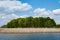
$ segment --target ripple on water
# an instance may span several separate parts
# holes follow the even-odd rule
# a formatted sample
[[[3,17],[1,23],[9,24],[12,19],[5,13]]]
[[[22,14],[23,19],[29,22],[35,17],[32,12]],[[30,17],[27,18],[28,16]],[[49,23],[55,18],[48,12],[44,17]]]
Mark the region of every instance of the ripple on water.
[[[60,33],[35,33],[33,34],[0,34],[0,40],[60,40]]]

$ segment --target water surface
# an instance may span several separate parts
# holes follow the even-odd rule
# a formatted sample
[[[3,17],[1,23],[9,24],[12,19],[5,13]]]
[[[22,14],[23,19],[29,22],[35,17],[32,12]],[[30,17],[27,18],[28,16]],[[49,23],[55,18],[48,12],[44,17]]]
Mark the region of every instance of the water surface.
[[[60,33],[35,33],[33,34],[0,34],[0,40],[60,40]]]

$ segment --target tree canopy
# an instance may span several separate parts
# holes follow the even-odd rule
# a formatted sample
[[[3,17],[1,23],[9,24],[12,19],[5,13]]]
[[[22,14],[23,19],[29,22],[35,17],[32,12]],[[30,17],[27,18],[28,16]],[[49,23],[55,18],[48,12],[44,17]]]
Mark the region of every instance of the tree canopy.
[[[20,18],[14,19],[7,23],[8,24],[1,27],[6,28],[52,28],[56,27],[56,24],[54,20],[49,17],[43,18],[45,17],[34,17],[36,18],[31,17],[27,17],[25,18]]]

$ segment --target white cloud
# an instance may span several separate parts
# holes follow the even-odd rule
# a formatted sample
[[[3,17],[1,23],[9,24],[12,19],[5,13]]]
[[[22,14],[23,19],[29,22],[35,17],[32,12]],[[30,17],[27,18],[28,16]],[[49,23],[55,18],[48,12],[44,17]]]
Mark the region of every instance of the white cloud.
[[[19,13],[21,12],[24,12],[29,10],[32,9],[32,6],[27,3],[22,3],[19,1],[14,1],[16,0],[12,1],[6,0],[5,2],[4,0],[2,1],[0,0],[0,26],[5,25],[3,24],[7,24],[7,22],[13,19],[21,17],[26,17],[28,15],[21,16],[15,15]],[[16,13],[16,14],[15,14],[15,13]]]
[[[13,19],[20,18],[25,18],[29,16],[30,15],[23,15],[19,16],[15,14],[8,14],[10,15],[1,14],[2,16],[0,18],[0,26],[7,24],[7,23]]]
[[[54,14],[60,14],[60,9],[56,9],[52,11]]]
[[[15,14],[11,14],[7,15],[5,14],[1,14],[0,19],[0,26],[1,26],[8,23],[10,20],[18,18],[18,17],[20,17]]]
[[[16,18],[17,18],[19,17],[15,14],[11,14],[9,15],[5,15],[1,17],[4,19],[11,19],[9,20]]]
[[[46,9],[44,8],[38,8],[34,10],[34,13],[41,13],[46,11]]]
[[[3,15],[5,14],[0,14],[0,19]]]
[[[55,14],[60,14],[60,9],[56,9],[51,11],[52,10],[47,10],[44,8],[38,8],[33,11],[33,12],[37,14],[38,13],[39,14],[43,13],[41,14],[50,14],[48,13],[52,14],[50,13]]]
[[[27,11],[31,9],[33,7],[27,3],[22,3],[19,1],[0,1],[0,7],[7,9],[4,11],[13,11],[17,10],[22,11]]]
[[[5,14],[1,16],[0,19],[7,20],[7,21],[20,17],[15,14],[11,14],[7,15]]]
[[[50,14],[51,14],[51,11],[47,10],[44,8],[38,8],[34,10],[33,13],[35,13],[36,18],[37,17],[41,16],[44,17],[48,17],[48,16],[52,18]]]
[[[20,18],[25,18],[29,16],[30,15],[24,15],[20,16]]]
[[[47,10],[44,8],[38,8],[33,11],[33,12],[37,14],[38,13],[39,14],[43,14],[47,15],[52,12],[48,10]]]
[[[54,19],[58,25],[59,23],[60,25],[60,15],[56,15],[55,14]]]
[[[59,16],[60,12],[60,9],[56,9],[51,11],[52,10],[47,10],[44,8],[38,8],[33,11],[33,12],[35,15],[35,17],[49,17],[54,19],[57,24],[60,24],[60,14]]]
[[[4,1],[5,0],[1,1],[0,2],[0,22],[1,20],[0,25],[4,25],[5,24],[9,21],[13,19],[21,17],[24,18],[29,16],[29,14],[27,15],[23,15],[19,16],[14,13],[16,13],[16,11],[18,15],[18,12],[21,13],[19,12],[27,11],[33,8],[32,7],[32,6],[27,3],[22,3],[19,1],[14,1],[16,0],[12,1],[8,0]],[[59,19],[60,18],[54,15],[55,14],[60,14],[60,9],[56,9],[51,11],[52,10],[46,10],[46,8],[38,8],[34,10],[33,13],[35,14],[31,14],[34,16],[32,17],[37,17],[41,16],[44,17],[48,17],[48,16],[54,19],[55,19],[56,23],[58,19],[58,22],[60,22]]]
[[[11,15],[16,16],[14,13],[16,13],[16,11],[20,12],[19,11],[21,12],[30,10],[32,7],[32,6],[27,3],[22,3],[19,1],[0,1],[0,16],[5,16],[6,15],[7,16]],[[6,17],[2,17],[4,18]],[[10,13],[11,14],[9,14],[9,13]],[[4,14],[5,14],[5,15],[4,15]],[[7,14],[8,14],[8,15],[7,15]]]

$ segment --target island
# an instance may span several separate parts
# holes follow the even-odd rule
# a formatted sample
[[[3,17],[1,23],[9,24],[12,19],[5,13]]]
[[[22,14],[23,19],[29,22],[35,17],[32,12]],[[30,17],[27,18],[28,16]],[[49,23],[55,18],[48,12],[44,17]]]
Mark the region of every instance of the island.
[[[24,18],[20,18],[14,19],[10,21],[5,25],[3,25],[0,29],[0,33],[5,33],[3,34],[7,33],[5,34],[10,33],[18,33],[16,34],[25,33],[56,33],[60,32],[60,28],[58,28],[53,18],[52,20],[50,17],[28,17]]]

